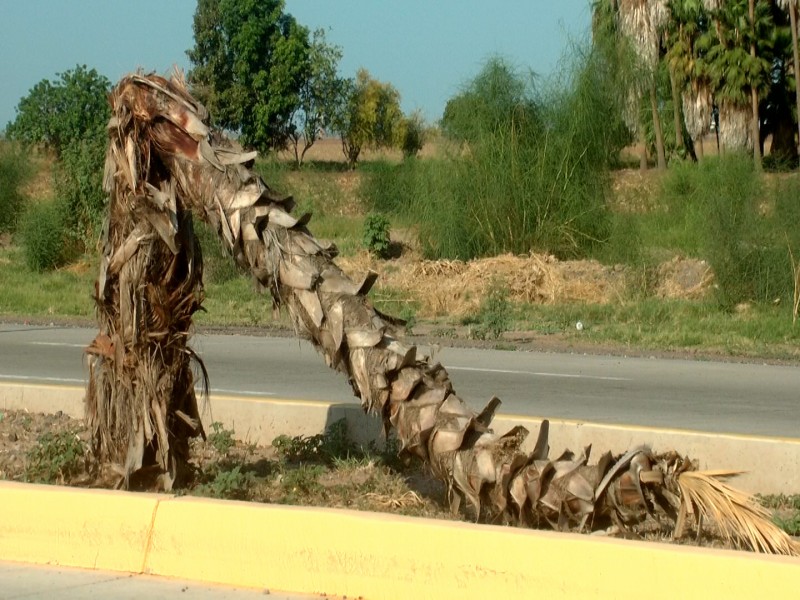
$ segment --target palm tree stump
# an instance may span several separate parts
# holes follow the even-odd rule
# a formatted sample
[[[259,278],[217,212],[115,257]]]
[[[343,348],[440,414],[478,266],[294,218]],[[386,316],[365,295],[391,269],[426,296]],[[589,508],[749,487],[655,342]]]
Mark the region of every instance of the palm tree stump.
[[[469,408],[455,392],[446,368],[420,355],[396,333],[397,321],[375,310],[365,295],[377,277],[372,272],[353,282],[335,265],[336,246],[313,238],[307,227],[310,215],[292,216],[293,200],[275,193],[249,168],[255,156],[208,127],[206,110],[189,95],[182,78],[133,75],[123,78],[111,94],[112,110],[105,181],[110,200],[101,272],[96,287],[100,333],[87,350],[93,359],[85,409],[98,459],[116,466],[125,487],[143,476],[155,476],[157,485],[170,490],[187,458],[188,437],[202,434],[190,365],[197,358],[187,345],[192,315],[202,303],[202,259],[192,228],[192,215],[210,223],[239,265],[249,270],[277,306],[286,308],[298,334],[312,341],[330,367],[344,373],[365,410],[382,418],[385,431],[394,430],[404,452],[419,457],[445,482],[454,511],[463,503],[475,518],[488,521],[582,531],[610,526],[632,536],[654,529],[681,536],[692,523],[710,522],[709,531],[734,543],[761,551],[789,554],[798,551],[789,538],[771,523],[766,512],[720,480],[731,473],[698,473],[695,463],[674,453],[655,455],[643,446],[618,457],[606,454],[590,465],[590,449],[550,459],[545,421],[532,454],[520,450],[528,431],[519,426],[501,435],[490,427],[499,400],[494,397],[480,413]]]

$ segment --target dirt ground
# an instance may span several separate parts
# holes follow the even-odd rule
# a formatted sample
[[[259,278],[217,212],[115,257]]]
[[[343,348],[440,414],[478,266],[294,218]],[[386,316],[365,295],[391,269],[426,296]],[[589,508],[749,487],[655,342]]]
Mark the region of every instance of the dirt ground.
[[[332,440],[338,445],[333,456],[325,449],[330,437],[284,439],[285,450],[234,441],[232,432],[215,425],[205,439],[193,440],[191,446],[192,474],[180,492],[194,495],[275,503],[333,507],[388,512],[433,518],[457,519],[444,507],[444,487],[417,464],[401,462],[395,454],[351,446],[342,438]],[[0,480],[24,481],[88,487],[113,488],[119,479],[113,472],[97,472],[89,452],[89,434],[82,420],[73,419],[62,413],[46,414],[14,410],[0,412]]]

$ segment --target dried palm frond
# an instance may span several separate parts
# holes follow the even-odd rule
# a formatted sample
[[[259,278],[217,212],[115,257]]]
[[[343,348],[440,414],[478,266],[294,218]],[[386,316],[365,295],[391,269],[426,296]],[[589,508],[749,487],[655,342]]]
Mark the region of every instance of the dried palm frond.
[[[722,480],[738,473],[726,471],[689,471],[681,474],[677,479],[683,499],[676,536],[680,537],[682,527],[687,514],[694,514],[698,524],[703,520],[713,524],[717,529],[719,534],[731,545],[753,548],[760,552],[791,555],[798,553],[798,547],[781,529],[771,522],[769,513],[766,508],[754,502],[750,496],[728,485]]]
[[[112,92],[110,228],[98,288],[102,331],[90,348],[96,359],[86,404],[101,456],[124,465],[126,475],[152,467],[165,472],[180,459],[196,413],[186,342],[191,314],[201,301],[199,253],[192,241],[190,211],[211,224],[233,256],[271,294],[274,304],[286,308],[298,333],[312,342],[330,366],[345,374],[365,410],[380,417],[386,430],[393,429],[405,453],[419,456],[446,485],[454,511],[464,503],[475,517],[497,522],[550,525],[561,530],[585,530],[612,524],[633,535],[649,527],[672,532],[682,505],[680,474],[696,469],[694,463],[675,454],[658,455],[639,447],[617,458],[607,453],[591,465],[589,447],[577,456],[568,451],[556,459],[549,458],[548,423],[543,421],[533,453],[523,452],[522,445],[529,432],[521,426],[499,435],[490,426],[500,401],[495,397],[477,414],[455,392],[446,369],[403,341],[394,329],[396,321],[376,311],[366,296],[376,277],[371,272],[354,282],[334,263],[335,245],[315,239],[308,230],[309,215],[292,216],[293,199],[275,193],[248,167],[255,156],[218,133],[208,131],[205,111],[189,94],[182,79],[135,75],[124,78]],[[167,213],[169,224],[158,216]]]

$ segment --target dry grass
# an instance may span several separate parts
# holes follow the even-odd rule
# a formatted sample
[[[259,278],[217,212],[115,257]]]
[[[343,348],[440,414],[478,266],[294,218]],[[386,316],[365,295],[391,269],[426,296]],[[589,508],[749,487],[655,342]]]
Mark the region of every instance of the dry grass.
[[[376,290],[391,290],[414,298],[419,304],[418,317],[452,316],[457,317],[475,313],[494,285],[504,285],[512,302],[551,305],[575,303],[606,304],[628,298],[631,273],[627,267],[603,265],[595,260],[560,261],[553,256],[536,254],[517,256],[508,254],[470,261],[446,260],[432,261],[419,259],[413,255],[390,261],[379,261],[364,251],[354,256],[339,259],[338,263],[350,276],[357,277],[370,270],[381,273]],[[661,265],[657,271],[656,295],[665,298],[703,298],[711,288],[713,277],[709,266],[703,261],[676,257]]]

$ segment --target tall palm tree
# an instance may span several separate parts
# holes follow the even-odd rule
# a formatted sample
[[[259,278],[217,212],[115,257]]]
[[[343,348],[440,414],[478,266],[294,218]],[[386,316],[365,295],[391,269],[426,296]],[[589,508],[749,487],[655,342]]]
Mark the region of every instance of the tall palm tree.
[[[769,61],[759,53],[759,46],[770,45],[769,33],[774,27],[768,3],[756,0],[703,0],[715,24],[715,43],[711,44],[707,53],[708,71],[713,83],[715,96],[720,112],[720,137],[726,147],[743,148],[753,145],[754,162],[760,169],[759,122],[759,90],[766,86],[770,70]]]
[[[656,454],[642,446],[616,457],[606,454],[590,465],[590,449],[549,458],[548,423],[543,421],[534,450],[528,454],[520,448],[528,432],[520,426],[500,435],[490,425],[500,401],[494,397],[480,413],[469,408],[455,392],[446,369],[400,339],[394,328],[399,322],[375,310],[365,296],[376,277],[374,273],[354,283],[335,264],[336,247],[313,237],[307,228],[309,216],[292,216],[293,200],[275,193],[249,168],[255,156],[208,127],[206,110],[190,96],[181,77],[125,76],[111,94],[113,113],[105,181],[110,197],[106,240],[96,291],[101,331],[88,349],[94,360],[87,396],[87,412],[99,459],[116,464],[125,484],[154,474],[163,488],[175,481],[171,469],[185,459],[187,437],[201,434],[188,362],[193,355],[186,343],[190,330],[190,316],[202,299],[200,254],[191,226],[191,213],[210,224],[238,263],[269,291],[275,304],[286,308],[298,333],[312,341],[329,366],[345,374],[365,410],[381,417],[385,430],[394,430],[404,452],[420,457],[446,484],[455,511],[463,501],[475,516],[496,522],[551,526],[562,531],[612,526],[626,532],[661,529],[680,537],[692,524],[690,517],[713,520],[717,533],[736,543],[761,551],[794,554],[799,550],[784,533],[771,524],[765,511],[721,481],[727,473],[700,473],[693,462],[674,453]]]
[[[665,58],[681,98],[676,104],[682,104],[683,121],[699,158],[703,156],[703,136],[708,129],[712,110],[710,83],[707,76],[702,53],[697,45],[708,20],[701,0],[670,0],[668,4],[670,15],[666,43],[667,50]]]
[[[667,21],[668,13],[666,7],[666,0],[618,0],[617,5],[619,23],[621,32],[630,40],[644,68],[646,80],[645,88],[648,94],[652,116],[655,137],[657,157],[657,164],[660,169],[666,168],[666,158],[663,133],[658,110],[658,103],[656,85],[656,73],[660,57],[660,41],[661,31]]]
[[[796,107],[796,111],[798,126],[798,141],[800,144],[800,59],[798,47],[798,26],[797,22],[798,0],[777,0],[777,4],[784,10],[788,12],[790,17],[790,24],[792,36],[793,62],[794,77],[795,81]]]

